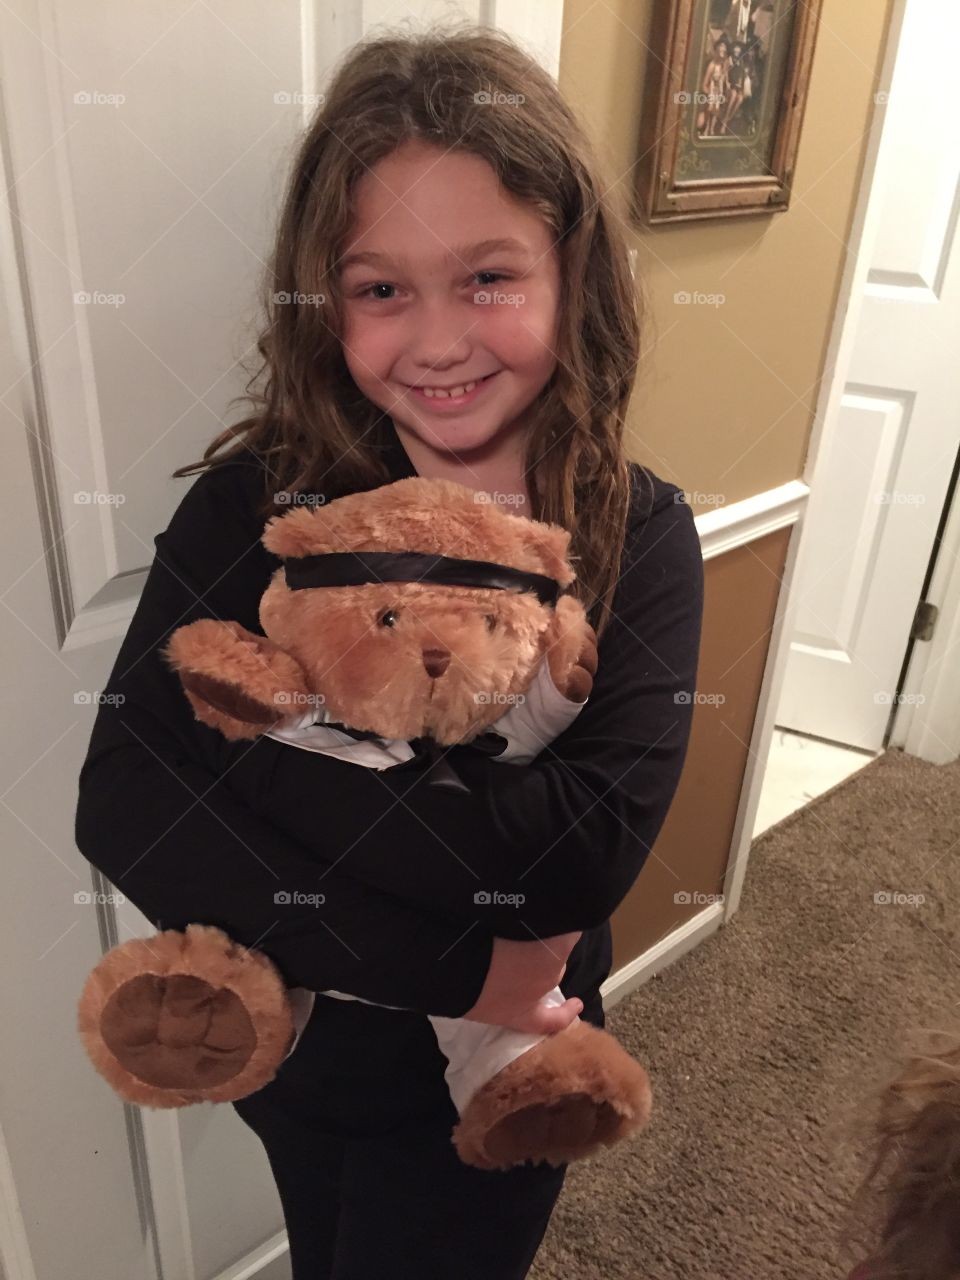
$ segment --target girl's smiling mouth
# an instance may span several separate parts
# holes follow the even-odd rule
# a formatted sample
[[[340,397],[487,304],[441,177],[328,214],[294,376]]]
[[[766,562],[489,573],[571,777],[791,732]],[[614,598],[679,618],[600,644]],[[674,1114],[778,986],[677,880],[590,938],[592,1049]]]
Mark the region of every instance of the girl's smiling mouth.
[[[418,399],[429,403],[432,408],[442,409],[456,407],[472,402],[482,390],[500,371],[499,370],[478,380],[458,385],[453,385],[446,389],[440,387],[420,386],[408,386],[408,390],[412,392]]]

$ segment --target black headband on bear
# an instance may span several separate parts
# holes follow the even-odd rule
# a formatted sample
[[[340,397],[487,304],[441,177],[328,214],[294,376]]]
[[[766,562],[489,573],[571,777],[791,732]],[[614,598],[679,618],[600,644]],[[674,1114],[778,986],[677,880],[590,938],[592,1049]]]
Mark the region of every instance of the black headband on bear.
[[[550,577],[491,562],[412,552],[330,552],[283,559],[287,585],[292,590],[320,587],[342,587],[390,581],[413,582],[432,582],[448,586],[483,587],[535,593],[542,604],[555,606],[562,589],[557,581]]]

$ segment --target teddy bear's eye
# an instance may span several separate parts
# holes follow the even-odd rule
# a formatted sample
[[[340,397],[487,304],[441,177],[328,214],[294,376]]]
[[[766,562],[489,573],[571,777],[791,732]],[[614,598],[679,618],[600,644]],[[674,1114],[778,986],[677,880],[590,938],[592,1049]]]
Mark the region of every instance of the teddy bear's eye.
[[[392,627],[396,624],[397,618],[397,613],[393,610],[388,610],[381,615],[379,619],[380,625]]]
[[[488,630],[492,632],[496,629],[497,619],[495,614],[485,614],[485,618]]]

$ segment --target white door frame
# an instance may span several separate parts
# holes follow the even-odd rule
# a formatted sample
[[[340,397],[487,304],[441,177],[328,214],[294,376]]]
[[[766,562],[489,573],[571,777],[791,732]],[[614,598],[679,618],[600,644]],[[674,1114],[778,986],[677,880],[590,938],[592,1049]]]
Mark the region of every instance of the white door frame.
[[[894,701],[884,737],[884,747],[900,748],[932,763],[942,763],[960,756],[960,664],[945,660],[960,642],[960,568],[956,562],[960,546],[960,501],[951,501],[948,493],[949,508],[935,570],[925,599],[939,608],[938,624],[931,641],[911,641],[909,666]],[[834,453],[830,446],[839,427],[841,401],[844,396],[857,332],[857,321],[870,267],[869,256],[882,210],[870,207],[885,116],[882,105],[871,119],[862,177],[825,365],[826,376],[821,389],[802,478],[813,490]],[[906,9],[911,0],[894,0],[879,82],[888,89],[893,79]],[[788,613],[792,619],[792,580],[785,579]],[[803,549],[803,527],[795,535]]]

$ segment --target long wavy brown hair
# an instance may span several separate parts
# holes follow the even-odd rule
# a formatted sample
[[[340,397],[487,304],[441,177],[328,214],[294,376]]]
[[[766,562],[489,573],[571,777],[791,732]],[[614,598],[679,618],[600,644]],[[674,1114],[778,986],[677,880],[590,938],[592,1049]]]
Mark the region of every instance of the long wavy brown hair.
[[[869,1280],[956,1280],[960,1275],[960,1031],[955,1030],[914,1032],[901,1054],[897,1067],[874,1100],[868,1140],[869,1167],[855,1195],[842,1236],[849,1248],[855,1231],[867,1233],[874,1247],[864,1270]]]
[[[442,25],[412,34],[385,33],[353,45],[340,65],[299,148],[283,200],[275,248],[261,288],[266,320],[256,346],[262,361],[244,390],[255,413],[217,435],[199,460],[172,474],[183,477],[251,451],[266,463],[263,514],[275,513],[274,496],[279,491],[343,492],[378,486],[391,478],[376,446],[384,413],[359,392],[347,369],[340,340],[343,314],[337,267],[353,222],[352,193],[358,178],[408,139],[479,155],[491,165],[505,189],[532,206],[550,226],[560,258],[561,289],[557,368],[539,395],[528,434],[524,470],[534,518],[562,525],[571,532],[571,555],[579,577],[575,589],[599,635],[607,624],[619,571],[630,500],[630,471],[623,445],[624,420],[639,356],[641,304],[618,219],[611,209],[596,157],[582,129],[548,73],[501,31],[471,24]],[[474,97],[479,93],[513,95],[488,106]],[[323,305],[295,299],[321,293]]]

